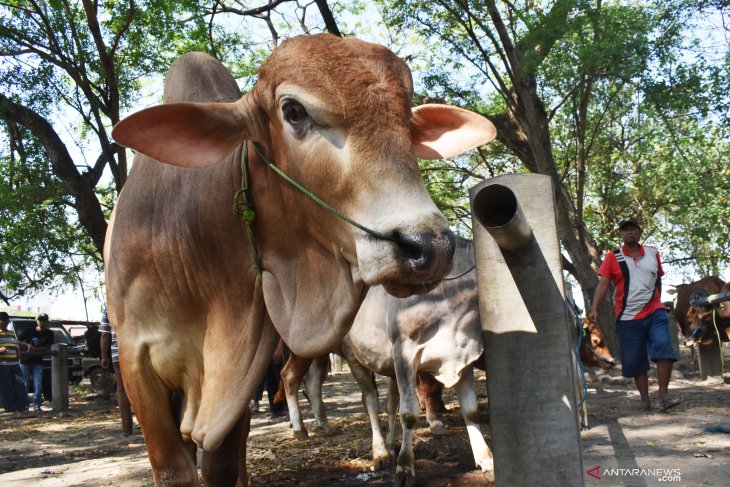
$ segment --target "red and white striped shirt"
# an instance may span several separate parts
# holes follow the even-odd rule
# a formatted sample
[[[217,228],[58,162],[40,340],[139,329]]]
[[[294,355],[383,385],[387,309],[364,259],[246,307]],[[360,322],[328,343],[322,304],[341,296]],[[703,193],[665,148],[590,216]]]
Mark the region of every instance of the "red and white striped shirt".
[[[635,320],[642,319],[650,315],[656,310],[665,308],[661,301],[661,277],[664,273],[658,251],[653,247],[640,245],[640,256],[636,258],[631,257],[628,249],[624,246],[620,249],[608,252],[598,272],[599,276],[606,277],[612,281],[616,287],[614,299],[615,303],[615,314],[617,320]]]

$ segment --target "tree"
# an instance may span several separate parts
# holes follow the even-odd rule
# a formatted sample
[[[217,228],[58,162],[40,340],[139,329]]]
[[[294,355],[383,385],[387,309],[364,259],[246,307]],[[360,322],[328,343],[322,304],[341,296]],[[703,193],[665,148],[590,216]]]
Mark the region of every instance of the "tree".
[[[195,1],[171,2],[158,0],[115,2],[53,0],[49,2],[13,0],[0,3],[0,56],[4,57],[0,71],[0,119],[5,130],[5,144],[0,156],[4,204],[0,219],[0,232],[3,236],[0,264],[0,285],[18,294],[31,290],[45,289],[69,281],[79,266],[100,265],[108,211],[113,201],[112,192],[118,192],[124,184],[128,170],[126,151],[111,140],[109,130],[120,118],[121,110],[137,100],[136,94],[145,79],[162,72],[179,52],[195,49],[207,50],[214,28],[206,23],[202,10]],[[114,185],[110,189],[101,177],[108,168]]]
[[[650,157],[648,135],[656,143],[671,139],[675,117],[680,115],[673,98],[659,95],[664,80],[670,88],[691,94],[689,83],[704,79],[704,85],[716,86],[697,63],[693,65],[696,76],[679,79],[675,74],[693,63],[681,60],[678,52],[687,31],[683,26],[700,11],[695,3],[669,0],[648,3],[563,0],[519,4],[489,0],[437,0],[429,2],[408,0],[387,2],[390,26],[406,32],[419,32],[426,46],[444,45],[442,53],[437,53],[425,80],[432,93],[479,110],[497,125],[498,139],[527,170],[549,175],[553,180],[557,205],[558,232],[564,251],[564,266],[578,279],[588,303],[597,282],[596,269],[615,232],[615,222],[629,211],[650,220],[669,207],[658,191],[646,192],[650,188],[661,188],[656,179],[656,159]],[[612,307],[608,301],[601,310],[602,329],[615,351],[617,340],[612,326]],[[683,108],[693,106],[698,100],[686,95]],[[616,150],[632,141],[630,151]],[[632,131],[621,131],[629,120]],[[693,119],[706,127],[706,119]],[[626,179],[632,171],[641,176]]]

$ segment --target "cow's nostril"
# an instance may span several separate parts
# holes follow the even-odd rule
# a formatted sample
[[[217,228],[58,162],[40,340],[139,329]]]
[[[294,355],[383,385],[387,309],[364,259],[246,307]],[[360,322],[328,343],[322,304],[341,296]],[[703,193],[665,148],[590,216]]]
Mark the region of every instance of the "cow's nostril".
[[[427,258],[423,235],[419,234],[398,234],[397,237],[398,238],[397,243],[402,256],[409,261],[418,269],[426,264]]]
[[[430,232],[422,232],[396,233],[397,243],[402,259],[408,262],[412,269],[418,272],[431,271],[450,264],[452,259],[455,247],[455,238],[452,232],[447,231],[437,234]]]

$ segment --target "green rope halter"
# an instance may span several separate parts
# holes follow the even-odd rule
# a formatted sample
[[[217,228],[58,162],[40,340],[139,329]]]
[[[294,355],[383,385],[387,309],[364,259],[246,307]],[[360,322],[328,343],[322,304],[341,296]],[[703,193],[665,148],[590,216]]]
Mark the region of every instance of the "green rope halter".
[[[466,270],[458,274],[457,275],[444,277],[442,280],[446,281],[451,280],[456,280],[464,276],[469,273],[476,268],[476,265],[472,266]]]
[[[256,219],[256,214],[251,199],[249,183],[248,160],[248,145],[245,141],[242,146],[241,162],[242,176],[241,187],[236,193],[234,197],[233,208],[233,212],[241,217],[246,222],[246,229],[249,245],[249,249],[258,278],[262,278],[262,270],[260,258],[255,241],[254,231],[253,227]]]
[[[250,252],[258,277],[262,277],[262,270],[259,252],[255,242],[253,228],[256,218],[255,212],[251,198],[249,185],[248,152],[247,144],[245,141],[242,149],[241,162],[242,176],[241,189],[234,195],[233,212],[245,220]],[[252,141],[251,144],[258,155],[276,174],[308,197],[314,202],[344,221],[377,239],[398,242],[398,238],[380,233],[374,230],[370,229],[350,218],[318,197],[310,190],[287,175],[276,166],[263,154],[256,143]]]

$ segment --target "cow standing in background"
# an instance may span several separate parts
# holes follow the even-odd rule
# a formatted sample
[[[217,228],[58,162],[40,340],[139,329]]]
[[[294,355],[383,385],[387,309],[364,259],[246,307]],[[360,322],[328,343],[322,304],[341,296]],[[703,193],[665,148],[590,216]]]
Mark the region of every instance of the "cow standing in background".
[[[373,436],[373,463],[377,470],[390,464],[390,451],[393,444],[397,409],[399,405],[403,439],[396,466],[396,484],[410,483],[414,478],[413,430],[420,412],[417,383],[421,382],[421,396],[428,400],[426,391],[434,392],[435,385],[429,375],[445,386],[455,388],[471,445],[476,465],[484,471],[493,470],[492,455],[479,428],[477,403],[473,377],[473,365],[481,356],[483,348],[476,282],[476,272],[472,270],[459,278],[445,281],[428,294],[401,299],[390,296],[380,287],[371,288],[355,318],[352,328],[343,340],[340,351],[347,360],[351,371],[362,391],[363,401],[370,419]],[[300,380],[309,367],[310,360],[292,357],[281,372],[295,436],[305,437],[306,433],[298,406],[297,391]],[[323,360],[310,369],[305,381],[318,427],[326,423],[320,396],[311,392],[321,392],[321,383],[327,375],[321,368]],[[383,440],[378,418],[379,413],[377,390],[371,376],[371,371],[391,378],[388,396],[388,436]],[[458,237],[453,270],[460,272],[473,268],[475,264],[472,242]],[[432,396],[430,401],[425,399],[428,425],[435,434],[443,434],[446,428],[438,418],[439,400]]]
[[[587,401],[587,381],[585,374],[585,367],[599,367],[603,369],[612,369],[615,365],[615,360],[609,350],[602,333],[596,323],[588,317],[579,318],[576,316],[575,324],[581,327],[577,330],[578,340],[574,346],[577,351],[576,359],[580,361],[581,365],[577,367],[576,374],[578,381],[576,389],[576,403],[578,407],[578,420],[581,430],[589,429]]]
[[[242,98],[233,78],[217,60],[200,53],[185,54],[172,65],[165,83],[164,104],[138,112],[119,123],[112,132],[116,142],[139,151],[110,221],[104,250],[109,317],[118,335],[121,368],[128,395],[141,426],[156,485],[199,485],[191,441],[202,448],[202,475],[205,486],[247,485],[245,446],[250,424],[249,401],[262,378],[280,335],[295,353],[314,357],[340,343],[371,284],[401,296],[428,291],[450,271],[455,237],[430,198],[418,171],[417,158],[452,157],[494,138],[494,125],[475,113],[453,107],[427,104],[411,109],[413,89],[410,71],[404,62],[383,46],[324,34],[290,39],[277,48],[262,66],[256,86]],[[272,165],[369,230],[369,234],[326,211],[275,172]],[[235,201],[249,225],[231,211]]]
[[[706,295],[718,294],[730,286],[716,276],[709,276],[688,284],[683,284],[676,286],[676,302],[674,311],[678,326],[685,339],[685,346],[690,347],[694,355],[694,346],[698,343],[705,345],[718,344],[717,337],[718,332],[722,342],[727,342],[730,329],[730,302],[721,303],[714,311],[691,305],[691,298],[697,291]]]
[[[595,322],[589,318],[585,317],[581,319],[581,325],[583,329],[581,334],[582,338],[579,348],[579,356],[583,365],[589,367],[599,367],[605,369],[612,369],[615,365],[615,361],[609,350],[602,333]]]

